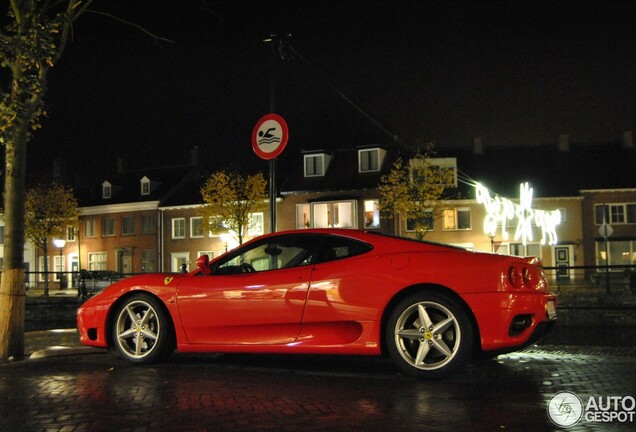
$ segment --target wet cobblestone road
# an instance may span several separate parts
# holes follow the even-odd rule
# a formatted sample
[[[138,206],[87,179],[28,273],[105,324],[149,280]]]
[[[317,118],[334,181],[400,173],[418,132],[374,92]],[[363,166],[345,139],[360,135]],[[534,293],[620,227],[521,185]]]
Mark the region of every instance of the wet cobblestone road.
[[[451,378],[440,381],[418,381],[401,375],[388,360],[361,357],[210,355],[175,354],[167,363],[143,367],[129,365],[113,353],[84,351],[80,354],[57,356],[0,364],[0,431],[350,431],[355,430],[378,431],[518,431],[565,430],[552,423],[547,414],[548,401],[557,393],[566,390],[574,392],[584,401],[591,397],[634,396],[636,389],[636,349],[629,347],[612,347],[544,345],[471,366]],[[568,431],[606,430],[634,430],[634,422],[599,423],[583,419]]]

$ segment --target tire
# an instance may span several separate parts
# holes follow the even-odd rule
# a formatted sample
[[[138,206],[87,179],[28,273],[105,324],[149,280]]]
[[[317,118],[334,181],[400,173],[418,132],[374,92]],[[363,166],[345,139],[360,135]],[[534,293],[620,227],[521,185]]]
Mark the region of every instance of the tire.
[[[421,378],[436,379],[445,377],[463,366],[470,360],[472,353],[474,331],[464,309],[448,295],[434,292],[419,292],[404,299],[393,310],[387,323],[386,332],[386,345],[393,361],[404,373]]]
[[[158,300],[146,294],[137,294],[128,298],[117,308],[112,333],[115,348],[124,359],[136,364],[147,364],[159,361],[167,357],[173,349],[172,326],[169,317]]]

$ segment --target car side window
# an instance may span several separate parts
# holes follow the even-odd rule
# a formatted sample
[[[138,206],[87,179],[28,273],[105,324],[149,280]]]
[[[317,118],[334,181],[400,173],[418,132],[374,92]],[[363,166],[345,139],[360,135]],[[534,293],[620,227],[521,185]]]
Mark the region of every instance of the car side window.
[[[347,238],[335,236],[326,236],[323,241],[317,254],[313,262],[314,264],[342,259],[351,257],[365,253],[372,249],[371,245],[355,240]]]
[[[268,238],[253,244],[230,255],[227,260],[218,264],[212,274],[234,274],[264,271],[296,267],[309,264],[312,256],[320,240],[320,236],[302,235],[284,235]]]

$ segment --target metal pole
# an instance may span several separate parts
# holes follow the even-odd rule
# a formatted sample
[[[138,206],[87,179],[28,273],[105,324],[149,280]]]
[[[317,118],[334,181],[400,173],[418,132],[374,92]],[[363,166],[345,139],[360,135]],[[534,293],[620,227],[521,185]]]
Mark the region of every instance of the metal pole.
[[[59,249],[60,269],[61,269],[59,275],[60,284],[59,288],[61,291],[64,287],[63,286],[64,263],[63,252],[63,247],[60,247]]]
[[[603,204],[603,234],[605,249],[605,254],[606,276],[606,293],[609,293],[610,289],[609,261],[608,235],[607,230],[606,210],[609,208],[606,204]]]
[[[270,232],[276,232],[277,223],[276,219],[277,215],[276,206],[276,177],[275,173],[276,169],[276,159],[269,159],[269,200],[270,222]]]
[[[275,114],[276,108],[276,60],[278,45],[280,41],[280,36],[272,33],[268,41],[271,43],[270,69],[270,112]],[[270,224],[270,233],[276,232],[277,225],[276,216],[276,163],[275,158],[269,160],[269,202]]]

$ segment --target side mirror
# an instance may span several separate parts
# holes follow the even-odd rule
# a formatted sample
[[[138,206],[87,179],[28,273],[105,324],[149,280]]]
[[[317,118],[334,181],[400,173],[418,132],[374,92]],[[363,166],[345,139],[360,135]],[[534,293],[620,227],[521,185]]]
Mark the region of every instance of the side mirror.
[[[197,260],[197,268],[201,270],[205,275],[209,275],[211,274],[211,270],[209,266],[209,258],[207,254],[203,255],[201,255]]]
[[[265,253],[271,256],[278,256],[282,254],[282,250],[279,248],[275,246],[269,246],[265,248]]]

